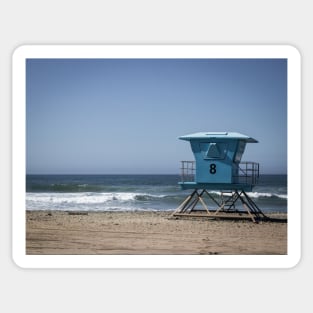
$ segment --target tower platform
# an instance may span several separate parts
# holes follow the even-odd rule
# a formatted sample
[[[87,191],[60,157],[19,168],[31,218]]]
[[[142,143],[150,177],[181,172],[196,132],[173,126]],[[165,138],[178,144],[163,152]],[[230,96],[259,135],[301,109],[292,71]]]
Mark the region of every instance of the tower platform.
[[[227,184],[223,183],[217,184],[219,183],[211,184],[206,183],[188,182],[181,182],[177,183],[179,184],[182,190],[195,189],[200,190],[202,189],[216,191],[227,190],[241,190],[247,192],[251,192],[254,186],[254,185],[250,184],[238,183]]]

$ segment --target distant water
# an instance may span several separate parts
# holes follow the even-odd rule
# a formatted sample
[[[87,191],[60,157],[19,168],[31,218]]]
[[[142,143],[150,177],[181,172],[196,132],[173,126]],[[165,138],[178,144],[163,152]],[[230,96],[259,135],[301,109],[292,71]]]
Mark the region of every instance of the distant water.
[[[27,175],[26,180],[26,210],[66,210],[101,211],[130,211],[137,210],[148,211],[168,211],[175,210],[178,206],[191,191],[182,191],[178,185],[180,179],[180,175]],[[259,183],[249,195],[264,212],[287,212],[287,175],[264,175],[260,176]],[[215,208],[211,203],[207,203],[211,209]],[[212,192],[212,195],[217,196],[218,192]]]

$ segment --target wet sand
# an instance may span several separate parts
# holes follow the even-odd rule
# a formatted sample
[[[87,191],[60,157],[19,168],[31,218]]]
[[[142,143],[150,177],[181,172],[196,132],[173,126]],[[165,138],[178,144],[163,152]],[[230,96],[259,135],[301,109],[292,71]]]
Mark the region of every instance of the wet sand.
[[[247,220],[220,220],[198,219],[170,219],[171,213],[165,212],[73,212],[51,211],[26,211],[26,254],[33,255],[85,255],[96,254],[103,255],[107,254],[118,255],[165,255],[212,254],[235,255],[266,255],[287,254],[287,222],[261,222],[257,224]],[[284,219],[288,217],[284,214],[268,215],[273,218]]]

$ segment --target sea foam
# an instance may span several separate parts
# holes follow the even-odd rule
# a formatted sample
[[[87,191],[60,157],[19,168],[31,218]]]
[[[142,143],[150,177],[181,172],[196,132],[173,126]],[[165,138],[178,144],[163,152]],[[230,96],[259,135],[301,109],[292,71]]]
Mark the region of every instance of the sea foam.
[[[141,196],[145,196],[144,194],[128,193],[27,193],[26,200],[29,201],[41,202],[52,203],[60,203],[93,204],[100,203],[117,201],[121,202],[132,201],[136,200],[136,197]]]

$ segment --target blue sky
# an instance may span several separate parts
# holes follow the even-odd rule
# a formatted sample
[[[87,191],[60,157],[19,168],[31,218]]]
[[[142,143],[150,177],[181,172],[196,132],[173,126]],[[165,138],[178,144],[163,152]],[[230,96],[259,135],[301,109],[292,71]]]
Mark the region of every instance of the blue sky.
[[[203,131],[230,131],[242,133],[257,139],[260,143],[248,144],[242,160],[259,162],[261,174],[274,174],[287,173],[287,61],[283,59],[27,59],[26,76],[26,116],[27,174],[154,174],[179,173],[180,161],[193,159],[189,143],[176,139],[182,135]]]

